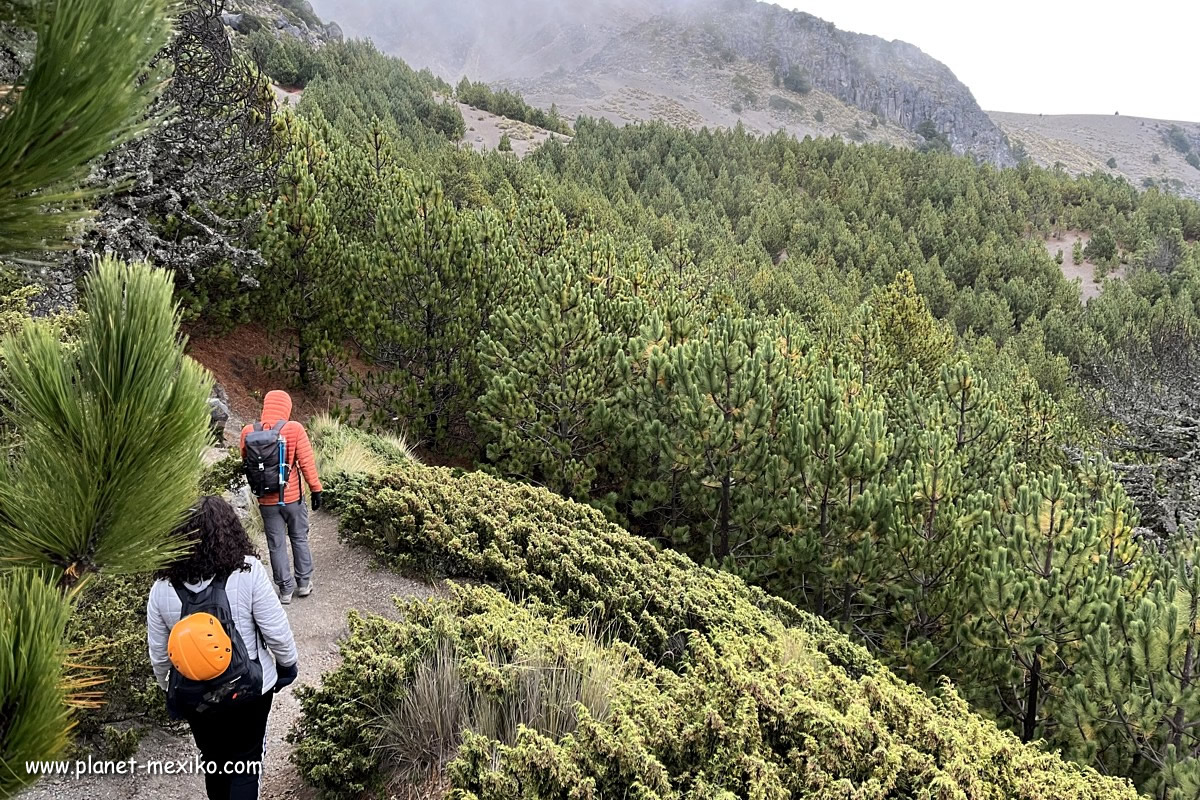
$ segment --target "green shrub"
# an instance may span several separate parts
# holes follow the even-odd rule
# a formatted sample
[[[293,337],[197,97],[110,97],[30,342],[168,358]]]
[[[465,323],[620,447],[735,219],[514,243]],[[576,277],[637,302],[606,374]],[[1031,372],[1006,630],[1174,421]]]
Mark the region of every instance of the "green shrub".
[[[146,601],[152,581],[149,577],[102,576],[89,582],[82,592],[67,627],[67,643],[76,660],[95,669],[102,682],[98,687],[103,696],[99,705],[78,712],[75,736],[77,746],[112,759],[128,758],[147,726],[167,724],[163,692],[155,684],[147,652],[145,614]]]
[[[1115,236],[1111,228],[1105,226],[1096,230],[1083,252],[1084,257],[1095,263],[1108,262],[1116,258],[1118,247]]]
[[[818,110],[814,112],[813,117],[816,122],[820,123],[824,123],[824,116],[822,111],[818,109]]]
[[[1194,152],[1189,152],[1185,158],[1186,162],[1193,167],[1200,170],[1200,153]]]
[[[806,70],[797,66],[793,66],[785,73],[780,78],[781,85],[788,90],[803,95],[809,93],[812,89],[812,84]]]
[[[1106,162],[1107,166],[1111,169],[1117,169],[1117,162],[1115,157],[1111,157]]]
[[[724,629],[690,640],[680,673],[665,669],[619,643],[599,648],[580,619],[547,617],[534,605],[518,606],[490,588],[458,589],[451,600],[408,604],[402,621],[352,615],[341,666],[325,676],[321,687],[300,690],[304,715],[294,735],[295,759],[304,777],[330,798],[352,798],[393,783],[397,769],[411,780],[435,761],[454,756],[444,769],[452,796],[465,800],[587,797],[694,798],[843,798],[944,797],[1005,798],[1137,798],[1130,786],[1038,751],[973,714],[949,687],[933,699],[884,671],[855,678],[820,656],[811,637],[802,631],[777,629],[772,635]],[[524,712],[542,703],[527,688],[544,679],[547,660],[591,678],[589,695],[574,706],[570,723],[548,731],[544,718],[513,728]],[[508,709],[509,726],[490,730],[463,710],[479,701]],[[572,697],[581,679],[552,694],[560,699]],[[405,771],[415,749],[431,756]],[[400,765],[389,759],[398,744],[406,747]],[[412,713],[415,704],[434,714]]]
[[[947,135],[939,131],[935,123],[931,119],[927,119],[918,125],[915,131],[923,140],[918,148],[923,152],[942,151],[950,151],[950,143]]]
[[[802,105],[790,99],[777,95],[770,95],[768,102],[769,107],[774,110],[790,113],[802,114],[805,111]]]
[[[247,12],[243,12],[238,27],[239,32],[247,35],[263,29],[266,25],[262,18],[254,14]]]
[[[318,28],[322,26],[321,20],[315,14],[311,4],[306,0],[279,0],[279,5],[288,11],[292,12],[299,20],[305,22],[309,27]]]
[[[1187,154],[1191,149],[1191,141],[1186,132],[1177,125],[1171,125],[1163,136],[1171,146],[1181,154]]]
[[[377,553],[388,564],[428,576],[466,577],[486,581],[544,608],[592,620],[610,635],[629,642],[654,661],[678,659],[688,630],[706,635],[719,629],[751,634],[791,625],[806,629],[831,660],[855,674],[875,672],[880,666],[865,650],[848,642],[822,620],[768,595],[728,573],[699,566],[678,552],[660,550],[606,520],[598,510],[569,501],[542,489],[513,484],[481,474],[456,475],[452,470],[411,465],[395,468],[381,476],[330,484],[332,499],[342,511],[342,536]]]
[[[238,448],[229,448],[225,456],[208,467],[201,477],[199,488],[200,495],[220,495],[226,493],[236,493],[244,483],[243,461]]]
[[[521,95],[509,90],[495,90],[481,82],[473,83],[465,76],[455,88],[455,98],[462,103],[513,120],[526,122],[531,125],[565,135],[572,135],[572,130],[568,122],[561,117],[556,106],[553,104],[549,112],[530,106]]]
[[[265,29],[257,29],[247,35],[246,46],[251,57],[260,70],[278,84],[285,87],[304,88],[322,70],[322,56],[306,42],[287,35],[279,36]]]

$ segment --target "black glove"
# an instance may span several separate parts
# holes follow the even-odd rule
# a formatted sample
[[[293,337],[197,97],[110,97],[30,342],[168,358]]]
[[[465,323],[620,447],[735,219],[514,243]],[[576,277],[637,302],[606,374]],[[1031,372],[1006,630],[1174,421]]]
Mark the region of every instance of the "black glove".
[[[315,511],[320,510],[322,503],[322,492],[318,491],[313,491],[311,494],[311,508]]]
[[[298,662],[288,666],[277,665],[277,679],[273,691],[278,692],[290,685],[298,678]]]

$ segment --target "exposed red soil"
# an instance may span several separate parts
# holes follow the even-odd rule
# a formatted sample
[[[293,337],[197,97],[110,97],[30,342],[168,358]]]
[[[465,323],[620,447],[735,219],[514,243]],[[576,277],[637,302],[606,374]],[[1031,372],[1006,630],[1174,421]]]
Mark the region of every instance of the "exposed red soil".
[[[289,376],[270,371],[263,366],[263,358],[280,353],[263,326],[255,324],[247,324],[238,327],[228,334],[217,336],[199,334],[189,339],[187,353],[211,372],[218,383],[227,392],[231,412],[238,420],[254,420],[261,410],[262,399],[269,390],[282,389],[290,393],[294,402],[293,418],[303,422],[320,413],[336,410],[341,404],[336,394],[329,390],[304,391],[292,385]]]
[[[236,441],[239,425],[256,419],[261,411],[262,399],[267,392],[276,389],[288,391],[294,402],[293,418],[304,423],[322,413],[335,411],[340,407],[348,407],[352,419],[357,419],[364,409],[362,402],[356,398],[339,396],[337,390],[326,387],[307,392],[295,386],[293,377],[268,370],[262,364],[266,357],[280,355],[280,347],[260,324],[245,324],[224,335],[219,335],[197,331],[190,334],[187,349],[189,355],[208,369],[227,394],[232,418],[226,436],[232,442]],[[417,441],[414,448],[418,457],[425,464],[455,468],[470,471],[477,468],[472,457],[433,451]],[[361,374],[368,370],[368,365],[353,356],[346,365],[349,370]]]

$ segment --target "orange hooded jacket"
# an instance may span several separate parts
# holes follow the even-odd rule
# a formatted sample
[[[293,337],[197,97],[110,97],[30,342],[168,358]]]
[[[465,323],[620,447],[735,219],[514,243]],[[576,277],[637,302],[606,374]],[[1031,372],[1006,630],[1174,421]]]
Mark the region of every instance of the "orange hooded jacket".
[[[290,421],[280,431],[286,443],[286,457],[288,465],[298,465],[300,473],[312,492],[322,491],[312,447],[305,428],[298,422]],[[283,391],[275,390],[266,394],[260,419],[265,429],[272,427],[282,419],[290,420],[293,403],[289,395]],[[301,481],[294,468],[285,491],[285,503],[292,503],[299,500],[302,492]],[[246,425],[242,431],[240,441],[241,453],[245,455],[245,438],[253,429],[253,425]],[[270,494],[259,499],[260,504],[273,505],[278,503],[278,494]]]

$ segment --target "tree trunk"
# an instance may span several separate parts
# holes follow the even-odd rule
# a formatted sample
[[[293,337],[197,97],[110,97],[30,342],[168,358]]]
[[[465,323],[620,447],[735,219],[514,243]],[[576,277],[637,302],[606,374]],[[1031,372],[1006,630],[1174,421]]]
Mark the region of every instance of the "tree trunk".
[[[310,377],[310,348],[304,331],[302,328],[298,333],[298,367],[300,383],[305,388],[309,387]]]
[[[729,555],[731,550],[731,538],[730,534],[731,516],[731,477],[728,473],[722,478],[719,518],[719,539],[717,555],[718,559],[723,559]]]
[[[1044,645],[1039,644],[1035,650],[1033,663],[1029,679],[1022,733],[1022,742],[1029,742],[1034,739],[1038,720],[1038,711],[1041,689],[1041,669],[1043,649]]]

